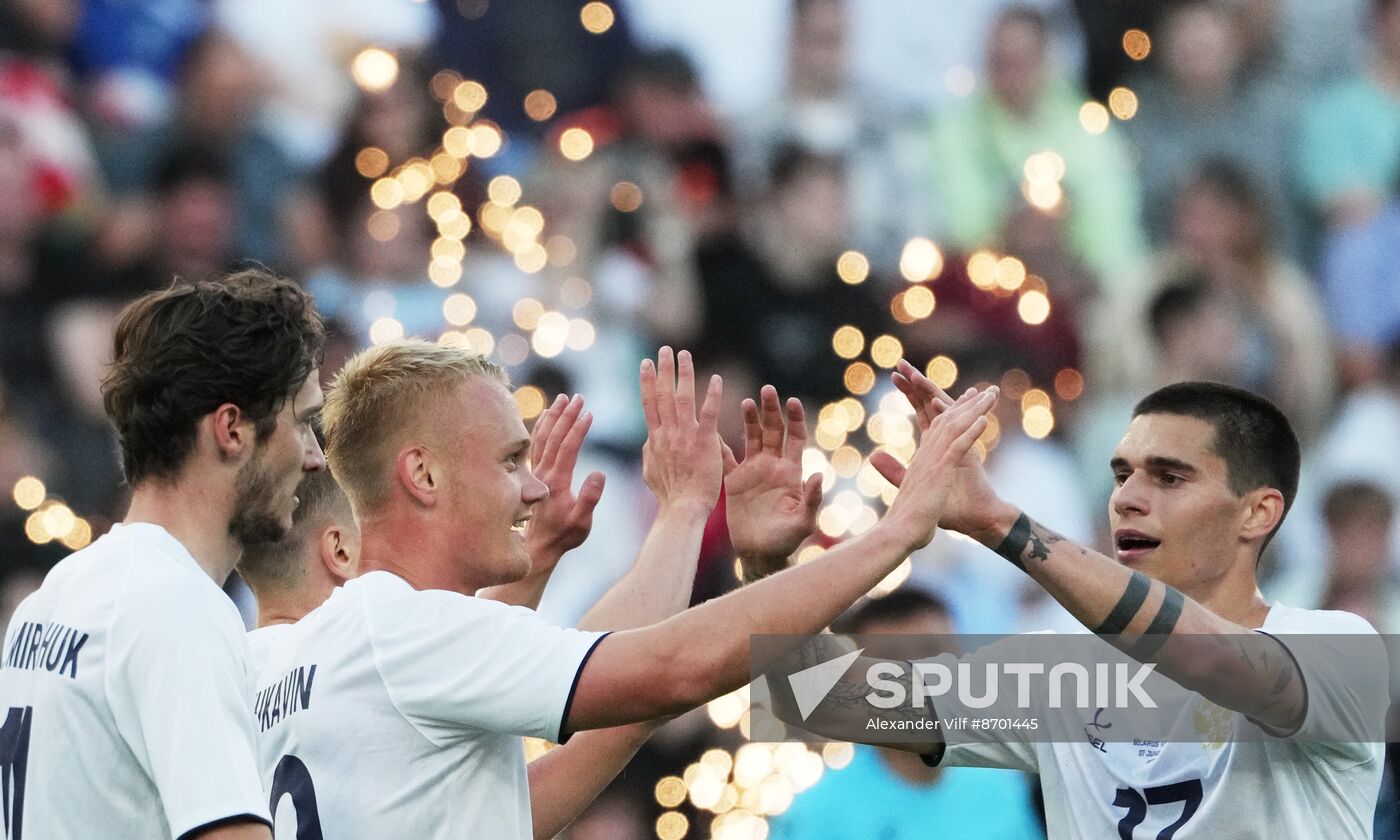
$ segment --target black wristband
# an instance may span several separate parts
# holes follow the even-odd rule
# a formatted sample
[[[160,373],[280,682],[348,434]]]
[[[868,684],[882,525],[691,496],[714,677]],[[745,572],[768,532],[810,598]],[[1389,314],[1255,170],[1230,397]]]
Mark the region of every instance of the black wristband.
[[[1029,517],[1023,513],[1017,518],[1004,540],[993,550],[999,555],[1011,562],[1019,569],[1025,570],[1021,557],[1025,547],[1029,542],[1032,536]]]

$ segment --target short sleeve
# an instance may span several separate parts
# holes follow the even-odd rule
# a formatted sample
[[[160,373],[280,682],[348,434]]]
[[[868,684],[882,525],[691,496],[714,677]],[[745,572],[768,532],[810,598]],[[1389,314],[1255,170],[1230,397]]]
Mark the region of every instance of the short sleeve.
[[[366,621],[376,664],[389,695],[400,713],[432,742],[446,745],[470,731],[486,731],[536,737],[558,742],[579,673],[588,656],[604,635],[553,626],[530,610],[441,590],[404,590],[400,592],[366,591],[365,598]]]
[[[270,824],[266,797],[259,777],[243,627],[233,607],[212,584],[204,592],[165,586],[146,591],[112,622],[113,655],[107,675],[107,691],[120,734],[155,782],[172,836],[178,838],[215,823],[244,817]]]
[[[1005,728],[979,727],[973,725],[974,720],[998,719],[1011,721],[1036,719],[1037,727],[1052,725],[1052,721],[1039,719],[1037,713],[1017,705],[1018,689],[1016,677],[1005,668],[995,668],[999,682],[996,692],[982,691],[982,698],[993,700],[988,704],[977,702],[969,703],[961,691],[948,691],[933,701],[938,718],[951,724],[944,727],[945,751],[939,764],[947,766],[966,766],[1014,769],[1038,773],[1038,754],[1033,743],[1027,739],[1032,730],[1013,726]],[[1032,661],[1019,652],[1025,648],[1025,636],[1011,636],[989,644],[961,657],[946,654],[915,664],[927,668],[941,666],[951,674],[963,665],[976,674],[989,673],[988,663]]]
[[[1261,631],[1282,642],[1297,663],[1305,685],[1307,707],[1302,725],[1287,738],[1339,755],[1347,763],[1359,763],[1371,759],[1374,743],[1384,740],[1384,722],[1389,703],[1389,667],[1386,647],[1377,632],[1361,617],[1341,611],[1298,611],[1300,616]]]

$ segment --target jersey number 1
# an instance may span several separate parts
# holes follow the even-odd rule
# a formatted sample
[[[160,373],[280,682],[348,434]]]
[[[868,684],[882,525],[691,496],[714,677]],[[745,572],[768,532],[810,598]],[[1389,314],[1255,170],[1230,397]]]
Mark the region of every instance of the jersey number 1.
[[[22,831],[26,773],[32,718],[33,707],[10,707],[0,729],[0,795],[3,799],[4,826],[8,840],[22,840]]]
[[[270,815],[275,819],[278,802],[285,795],[290,795],[297,820],[296,840],[323,840],[314,787],[307,766],[294,755],[285,755],[279,762],[274,773],[269,806]]]
[[[1140,793],[1132,788],[1118,788],[1113,804],[1117,807],[1126,808],[1128,812],[1118,824],[1119,840],[1133,840],[1133,830],[1145,820],[1149,805],[1184,802],[1180,817],[1157,834],[1156,840],[1172,840],[1178,830],[1187,823],[1197,810],[1203,798],[1203,786],[1198,778],[1169,785],[1147,788]]]

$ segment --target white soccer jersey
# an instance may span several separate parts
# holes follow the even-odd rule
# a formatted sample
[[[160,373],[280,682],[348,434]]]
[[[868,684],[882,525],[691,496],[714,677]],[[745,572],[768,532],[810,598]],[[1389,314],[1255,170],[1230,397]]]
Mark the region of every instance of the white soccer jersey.
[[[532,837],[528,782],[521,735],[558,741],[577,677],[586,659],[603,635],[553,627],[530,610],[440,590],[418,591],[392,573],[376,571],[350,581],[297,624],[252,631],[254,648],[270,637],[255,686],[254,711],[264,783],[269,788],[277,840],[413,838],[489,838],[497,840]]]
[[[1355,668],[1342,672],[1347,646],[1339,644],[1334,656],[1300,655],[1293,649],[1306,684],[1308,709],[1297,740],[1233,740],[1231,732],[1250,724],[1242,715],[1207,704],[1197,694],[1179,718],[1184,724],[1220,732],[1220,740],[1091,742],[1086,732],[1066,732],[1060,743],[1005,742],[1010,733],[960,733],[960,737],[988,738],[980,742],[949,744],[944,764],[1021,769],[1040,776],[1050,840],[1111,837],[1126,840],[1241,840],[1319,836],[1320,825],[1328,838],[1370,838],[1383,765],[1383,743],[1334,744],[1305,741],[1324,719],[1349,718],[1348,711],[1386,708],[1387,674],[1376,672],[1374,680],[1357,680]],[[1362,618],[1346,612],[1305,610],[1274,605],[1260,630],[1287,642],[1287,634],[1376,634]],[[989,717],[1003,713],[966,707],[950,692],[935,703],[939,716]],[[1113,710],[1103,710],[1099,724],[1112,724]]]
[[[210,824],[242,816],[268,821],[267,800],[259,780],[249,700],[243,624],[233,604],[176,539],[155,524],[115,525],[110,533],[60,562],[16,611],[7,631],[0,669],[0,749],[7,840],[60,840],[108,837],[135,840],[181,838]]]

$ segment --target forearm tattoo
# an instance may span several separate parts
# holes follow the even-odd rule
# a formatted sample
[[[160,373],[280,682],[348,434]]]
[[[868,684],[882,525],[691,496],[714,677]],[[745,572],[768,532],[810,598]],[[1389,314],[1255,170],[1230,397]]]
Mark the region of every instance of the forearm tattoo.
[[[1049,559],[1051,546],[1064,540],[1061,536],[1031,521],[1023,512],[1017,519],[1004,540],[993,550],[999,555],[1011,562],[1020,569],[1025,570],[1025,562],[1031,560],[1045,561]]]

